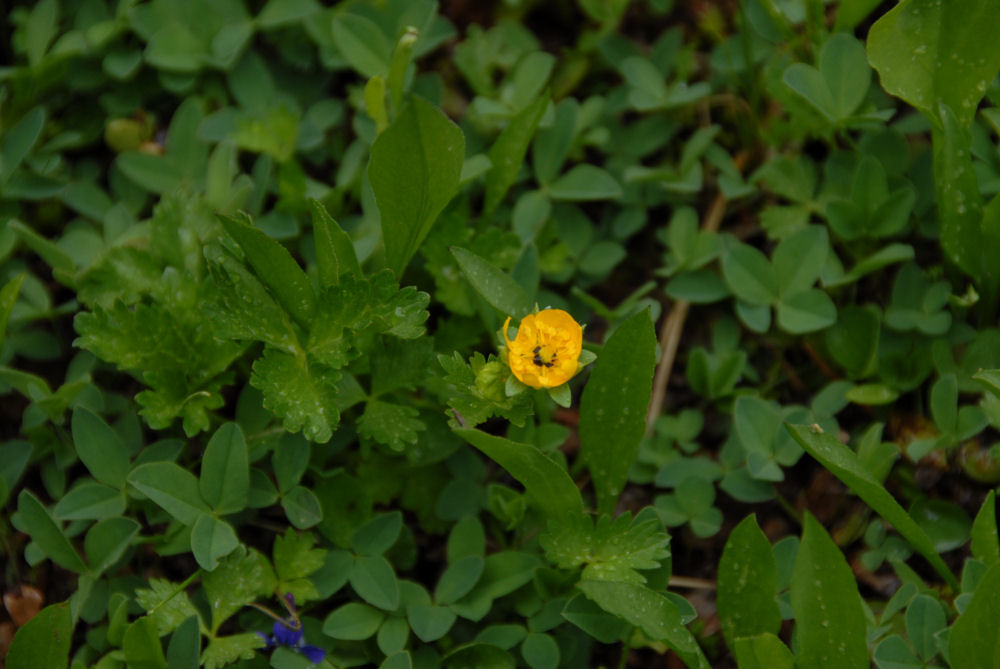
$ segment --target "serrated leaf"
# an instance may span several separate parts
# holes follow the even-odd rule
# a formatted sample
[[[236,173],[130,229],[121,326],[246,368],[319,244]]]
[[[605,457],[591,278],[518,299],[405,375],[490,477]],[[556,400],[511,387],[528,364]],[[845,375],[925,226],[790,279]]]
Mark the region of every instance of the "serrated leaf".
[[[250,384],[262,392],[264,407],[283,420],[284,429],[293,433],[301,430],[306,438],[319,443],[328,441],[339,422],[339,411],[336,399],[336,384],[342,375],[338,370],[319,364],[309,364],[304,355],[294,355],[272,348],[266,348],[262,356],[254,362]]]
[[[278,535],[275,539],[273,549],[273,560],[278,580],[287,581],[308,577],[323,566],[325,557],[328,551],[318,548],[313,548],[315,541],[315,536],[309,532],[299,533],[290,528],[282,535]]]
[[[257,654],[255,650],[266,647],[266,641],[262,636],[254,632],[212,638],[208,645],[201,655],[201,662],[204,669],[217,669],[242,659],[251,661]]]
[[[515,425],[523,425],[526,418],[533,413],[533,402],[531,393],[520,393],[510,396],[503,392],[490,392],[490,385],[480,386],[477,375],[488,363],[479,352],[474,354],[467,364],[458,352],[454,352],[451,357],[440,354],[437,359],[446,372],[444,380],[448,387],[447,404],[460,415],[466,426],[473,427],[484,422],[494,415],[505,418]],[[509,368],[496,361],[494,369],[499,370],[498,383],[505,377],[511,378]],[[454,427],[459,427],[457,419],[453,418],[449,421]],[[494,362],[492,355],[489,362]],[[487,396],[483,391],[491,393]]]
[[[381,443],[398,452],[402,452],[409,446],[417,443],[419,432],[427,428],[417,417],[420,413],[414,408],[378,400],[370,400],[366,405],[365,410],[358,422],[358,432],[361,436]]]
[[[266,558],[254,550],[248,550],[241,546],[222,561],[216,569],[204,575],[203,582],[206,597],[212,612],[212,629],[213,634],[223,622],[249,602],[272,595],[276,584],[276,577]]]
[[[166,580],[153,578],[149,580],[150,589],[137,589],[135,593],[136,602],[151,616],[156,620],[160,637],[173,631],[190,616],[201,618],[192,604],[186,592],[178,589],[178,585]]]
[[[336,285],[341,275],[348,273],[361,277],[361,270],[353,243],[350,238],[330,215],[322,204],[316,200],[310,200],[310,208],[313,222],[314,242],[316,249],[317,264],[321,280],[321,286],[325,288]]]
[[[585,564],[581,579],[643,584],[647,580],[638,570],[657,569],[670,554],[667,546],[669,539],[657,518],[635,519],[627,512],[612,520],[606,513],[599,516],[595,524],[588,515],[569,516],[565,521],[551,522],[548,531],[540,537],[540,544],[546,553],[546,557],[564,569],[574,569]]]

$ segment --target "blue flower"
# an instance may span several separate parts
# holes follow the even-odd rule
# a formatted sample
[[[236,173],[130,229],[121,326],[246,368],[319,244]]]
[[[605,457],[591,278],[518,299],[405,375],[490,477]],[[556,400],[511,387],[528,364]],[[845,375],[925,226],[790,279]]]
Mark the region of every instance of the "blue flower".
[[[272,628],[272,635],[268,638],[262,631],[257,633],[267,642],[267,648],[273,648],[279,646],[287,646],[298,652],[302,653],[312,664],[317,664],[323,661],[325,657],[325,651],[315,646],[305,644],[301,627],[294,628],[281,621],[275,621]]]

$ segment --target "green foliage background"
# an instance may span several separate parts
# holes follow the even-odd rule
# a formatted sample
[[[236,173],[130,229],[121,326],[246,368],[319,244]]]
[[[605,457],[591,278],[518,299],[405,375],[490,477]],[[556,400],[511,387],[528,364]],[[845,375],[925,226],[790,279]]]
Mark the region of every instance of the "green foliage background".
[[[870,0],[744,0],[722,3],[649,0],[466,3],[429,0],[352,0],[327,6],[312,0],[44,0],[12,6],[6,17],[0,85],[0,546],[8,618],[0,618],[0,651],[10,669],[258,667],[363,666],[391,669],[654,666],[669,652],[688,667],[998,667],[999,555],[994,487],[1000,480],[1000,277],[996,261],[1000,247],[1000,13],[991,0],[904,0],[892,8]],[[561,387],[535,391],[515,380],[505,362],[501,326],[542,306],[565,309],[586,326],[580,374]],[[22,619],[20,586],[35,586],[47,607]],[[281,643],[274,624],[296,629],[298,642]]]

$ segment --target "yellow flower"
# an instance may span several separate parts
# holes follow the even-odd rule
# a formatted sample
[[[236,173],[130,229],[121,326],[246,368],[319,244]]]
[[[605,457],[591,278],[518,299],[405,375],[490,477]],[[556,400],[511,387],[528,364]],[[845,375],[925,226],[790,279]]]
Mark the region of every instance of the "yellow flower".
[[[508,350],[508,363],[515,377],[525,385],[535,388],[551,388],[564,384],[578,372],[578,362],[582,348],[582,328],[568,312],[558,309],[547,309],[534,314],[530,314],[521,319],[514,342],[508,338],[507,333],[511,318],[507,318],[502,329]]]

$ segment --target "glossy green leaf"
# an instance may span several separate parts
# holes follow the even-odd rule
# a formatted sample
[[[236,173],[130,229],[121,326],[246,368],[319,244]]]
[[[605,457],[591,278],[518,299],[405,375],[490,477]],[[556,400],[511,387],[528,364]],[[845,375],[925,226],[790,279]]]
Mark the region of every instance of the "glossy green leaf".
[[[649,312],[644,310],[635,314],[617,328],[608,340],[594,366],[581,400],[579,433],[582,453],[588,464],[594,483],[599,508],[604,511],[611,511],[626,483],[629,468],[634,460],[646,427],[646,414],[652,390],[652,380],[656,359],[656,339]]]
[[[6,668],[11,669],[67,669],[72,639],[73,623],[68,602],[45,607],[19,630],[11,643],[6,656]]]
[[[128,476],[129,483],[185,525],[193,525],[203,513],[209,513],[210,509],[201,496],[198,481],[190,472],[171,462],[154,462],[141,465],[133,469]]]
[[[220,215],[220,219],[226,231],[240,246],[258,277],[267,287],[284,309],[302,325],[311,323],[316,307],[316,296],[307,275],[284,247],[261,230],[252,226],[246,218],[241,219]]]
[[[952,625],[948,643],[950,651],[951,666],[957,668],[973,667],[987,669],[1000,669],[1000,636],[995,634],[996,621],[1000,618],[1000,564],[994,564],[982,577],[970,601],[963,612]]]
[[[879,73],[882,85],[889,93],[900,97],[931,118],[938,118],[938,103],[943,102],[955,112],[961,125],[968,126],[989,83],[1000,68],[1000,43],[994,38],[1000,31],[1000,16],[992,0],[969,0],[939,3],[934,0],[904,0],[884,14],[870,29],[867,44],[869,61]]]
[[[22,489],[18,497],[17,527],[31,536],[34,542],[45,556],[64,568],[82,574],[87,568],[74,546],[38,499],[28,489]]]
[[[329,287],[337,284],[341,275],[351,273],[361,277],[361,271],[354,245],[350,238],[329,214],[323,204],[316,200],[310,200],[317,263],[322,287]]]
[[[990,490],[974,520],[971,531],[971,549],[973,557],[983,561],[988,567],[1000,562],[1000,543],[998,543],[998,531],[996,517],[995,491]]]
[[[709,669],[709,664],[693,636],[684,626],[678,609],[668,598],[641,585],[598,581],[582,581],[576,586],[604,610],[617,616],[640,628],[651,638],[668,644],[691,669]]]
[[[401,111],[390,127],[380,135],[372,146],[368,174],[380,215],[386,254],[386,265],[400,277],[441,212],[457,191],[465,155],[465,139],[462,131],[437,108],[418,97],[414,97]]]
[[[958,582],[938,554],[930,538],[889,493],[862,465],[853,451],[831,435],[819,432],[805,425],[787,425],[788,430],[800,445],[838,478],[888,522],[921,553],[952,588],[958,590]]]
[[[579,490],[567,472],[558,464],[533,445],[519,443],[469,428],[460,428],[453,430],[456,434],[495,461],[524,486],[528,494],[543,511],[553,518],[562,518],[569,514],[578,514],[583,512],[583,501]]]
[[[740,669],[795,669],[795,658],[789,649],[775,634],[767,632],[751,637],[736,638],[734,652]]]
[[[495,141],[489,152],[489,158],[492,165],[485,177],[484,217],[488,217],[494,211],[513,184],[522,165],[529,145],[544,113],[549,104],[549,95],[542,95],[509,120],[507,126]]]
[[[797,661],[800,665],[824,669],[842,669],[867,668],[869,664],[866,642],[866,630],[864,610],[853,574],[843,555],[820,524],[811,514],[806,513],[802,540],[799,546],[791,583],[791,602],[795,615],[798,646]]]
[[[220,515],[234,513],[242,510],[246,507],[250,483],[247,445],[238,424],[230,422],[219,427],[207,444],[201,463],[201,473],[199,485],[203,499]]]
[[[777,592],[777,567],[770,543],[758,526],[754,515],[749,515],[730,533],[718,565],[717,588],[717,609],[725,638],[730,647],[734,649],[737,637],[757,636],[766,633],[777,634],[781,624],[781,614],[775,597]]]
[[[250,602],[256,601],[260,598],[273,596],[276,583],[274,571],[266,558],[256,551],[240,546],[219,563],[215,570],[203,574],[204,591],[211,611],[211,629],[213,634],[223,622]],[[178,624],[188,616],[184,615]]]
[[[519,320],[533,310],[533,303],[518,283],[506,273],[494,266],[493,264],[468,250],[458,247],[451,247],[451,252],[474,289],[490,304],[502,313]]]

